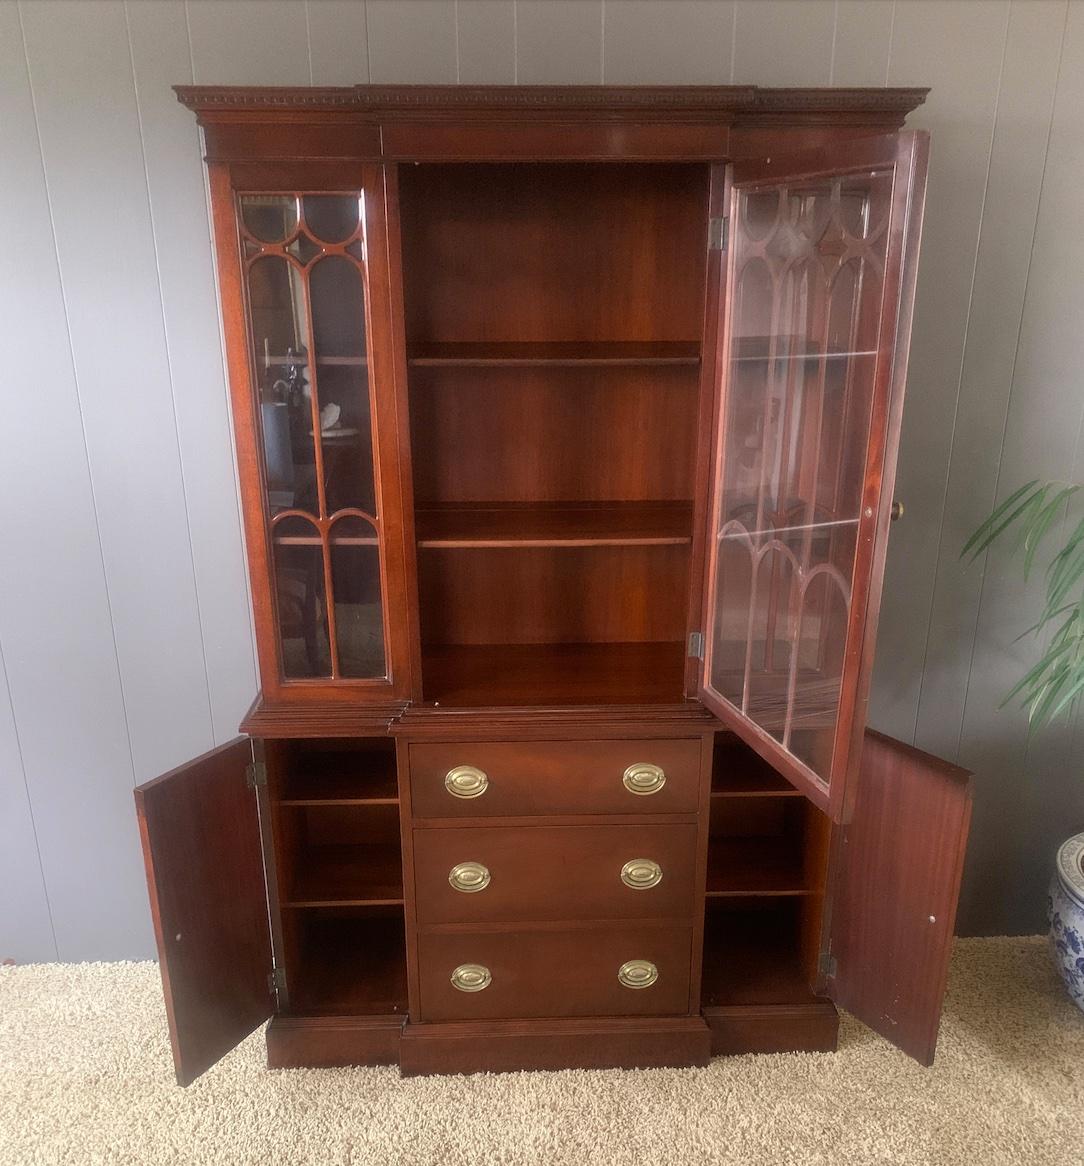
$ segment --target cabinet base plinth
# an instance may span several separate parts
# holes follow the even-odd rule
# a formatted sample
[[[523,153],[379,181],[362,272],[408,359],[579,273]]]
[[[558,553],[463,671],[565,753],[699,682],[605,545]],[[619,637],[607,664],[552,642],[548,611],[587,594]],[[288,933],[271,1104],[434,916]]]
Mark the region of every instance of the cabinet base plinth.
[[[268,1068],[333,1067],[399,1065],[403,1076],[569,1069],[689,1067],[706,1065],[711,1056],[781,1052],[829,1052],[837,1049],[838,1013],[827,1000],[798,1005],[743,1006],[706,1008],[702,1017],[620,1019],[616,1018],[404,1024],[403,1015],[371,1016],[275,1017],[266,1029]]]
[[[399,1061],[399,1048],[404,1019],[402,1015],[391,1014],[383,1016],[274,1017],[266,1030],[268,1068],[332,1067],[396,1065]]]
[[[704,1008],[703,1016],[711,1032],[711,1055],[731,1055],[751,1053],[796,1052],[832,1052],[837,1048],[838,1016],[835,1006],[829,1000],[818,1000],[807,1004],[721,1007]]]
[[[407,1025],[403,1031],[400,1054],[401,1071],[404,1076],[535,1070],[706,1066],[711,1054],[709,1029],[701,1017],[674,1018],[459,1022]]]

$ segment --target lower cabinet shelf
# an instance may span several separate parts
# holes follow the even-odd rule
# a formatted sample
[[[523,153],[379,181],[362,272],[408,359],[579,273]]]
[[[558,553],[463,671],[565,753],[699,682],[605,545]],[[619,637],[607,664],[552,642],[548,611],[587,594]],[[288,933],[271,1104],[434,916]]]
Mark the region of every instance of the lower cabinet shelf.
[[[292,913],[297,953],[288,974],[291,1013],[311,1015],[360,1015],[405,1014],[407,1009],[407,985],[403,915],[397,910],[365,912],[355,909],[322,909]]]
[[[300,852],[288,899],[283,905],[289,907],[309,907],[343,905],[403,904],[403,889],[400,850],[395,844],[338,844],[311,847]]]
[[[710,901],[706,914],[701,992],[701,1012],[711,1031],[712,1055],[801,1051],[826,1052],[836,1049],[839,1017],[832,1002],[816,995],[811,986],[813,954],[802,958],[802,899],[736,900]]]
[[[736,900],[732,907],[729,902],[708,905],[705,922],[701,1001],[703,1007],[777,1004],[782,1005],[805,1004],[819,999],[810,988],[810,977],[804,968],[800,950],[800,917],[795,903],[785,901],[755,902]]]

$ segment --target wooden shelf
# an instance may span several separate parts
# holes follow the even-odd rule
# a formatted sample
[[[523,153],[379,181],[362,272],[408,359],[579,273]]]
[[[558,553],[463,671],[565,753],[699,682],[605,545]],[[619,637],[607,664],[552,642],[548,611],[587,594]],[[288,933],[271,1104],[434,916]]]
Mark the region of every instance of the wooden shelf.
[[[315,914],[300,921],[301,936],[296,965],[289,976],[290,1010],[292,1014],[381,1015],[407,1012],[407,985],[403,918],[401,913],[386,917],[351,916],[335,912]]]
[[[361,367],[365,367],[368,363],[367,356],[318,356],[315,365]],[[291,357],[283,355],[273,355],[259,358],[261,362],[265,362],[273,366],[278,365],[289,365],[306,366],[310,363],[308,355],[295,355]]]
[[[485,707],[518,705],[551,706],[590,704],[633,704],[679,703],[683,701],[685,643],[659,643],[504,644],[500,645],[444,645],[423,647],[423,681],[425,700],[446,706]]]
[[[766,762],[742,742],[734,738],[720,737],[714,748],[711,791],[712,798],[763,797],[803,797],[801,793]]]
[[[408,362],[413,367],[559,367],[699,365],[700,349],[698,342],[638,341],[592,341],[540,342],[522,341],[518,342],[470,342],[418,343],[408,346]]]
[[[798,946],[798,922],[795,912],[784,903],[753,910],[707,909],[705,923],[701,1002],[703,1007],[795,1005],[818,1001],[802,969]]]
[[[296,869],[289,897],[283,905],[288,907],[353,906],[403,904],[402,865],[399,846],[378,844],[356,845],[326,845],[309,847],[301,850],[296,857]]]
[[[272,536],[272,543],[277,546],[321,546],[323,540],[318,536],[290,535],[288,536]],[[379,545],[379,539],[375,534],[371,537],[332,537],[329,544],[333,547],[348,546],[371,546],[375,547]]]
[[[823,356],[830,360],[877,356],[877,349],[848,351],[841,349],[833,349],[825,352],[817,342],[806,337],[790,336],[781,336],[776,339],[774,361],[818,361]],[[771,340],[768,336],[750,337],[735,338],[731,355],[731,363],[762,363],[768,360],[771,349]]]
[[[393,751],[381,752],[337,750],[313,752],[293,761],[284,782],[279,804],[286,806],[341,805],[373,805],[398,804],[398,796],[395,755]]]
[[[525,547],[562,547],[684,545],[691,544],[692,502],[597,502],[577,504],[547,503],[478,503],[421,506],[417,512],[418,547],[429,549]]]
[[[712,837],[709,841],[707,883],[706,893],[710,897],[767,896],[801,896],[813,893],[804,872],[800,847],[787,836],[758,837]]]

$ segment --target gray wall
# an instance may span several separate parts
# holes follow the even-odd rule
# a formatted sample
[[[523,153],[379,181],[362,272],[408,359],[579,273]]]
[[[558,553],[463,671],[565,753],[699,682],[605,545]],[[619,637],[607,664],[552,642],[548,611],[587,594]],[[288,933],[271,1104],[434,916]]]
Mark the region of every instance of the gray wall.
[[[27,960],[147,957],[153,949],[130,793],[132,785],[231,737],[255,689],[254,660],[199,144],[193,117],[177,105],[168,86],[178,82],[285,84],[376,82],[754,82],[771,85],[932,85],[932,97],[912,123],[933,129],[934,148],[899,487],[908,515],[893,533],[871,722],[978,771],[974,832],[960,925],[967,932],[1037,931],[1052,845],[1084,822],[1080,719],[1029,745],[1020,714],[995,708],[1030,651],[1012,640],[1025,621],[1029,594],[997,558],[966,572],[956,558],[964,536],[996,499],[1032,475],[1081,479],[1084,236],[1077,202],[1084,185],[1084,2],[981,0],[313,0],[165,0],[159,2],[0,0],[0,308],[4,375],[0,454],[0,956]]]

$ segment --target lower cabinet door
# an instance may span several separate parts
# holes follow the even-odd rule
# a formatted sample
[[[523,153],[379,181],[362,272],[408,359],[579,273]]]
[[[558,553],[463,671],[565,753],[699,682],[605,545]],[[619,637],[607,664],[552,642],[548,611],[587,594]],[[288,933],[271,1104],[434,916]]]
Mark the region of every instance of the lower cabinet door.
[[[413,832],[417,917],[420,924],[452,922],[473,923],[532,920],[688,918],[695,910],[696,825],[605,825],[424,829]]]
[[[502,932],[486,931],[423,932],[418,936],[421,1017],[423,1021],[591,1016],[667,1015],[689,1013],[692,924],[662,924],[558,929],[549,924],[532,929]]]

